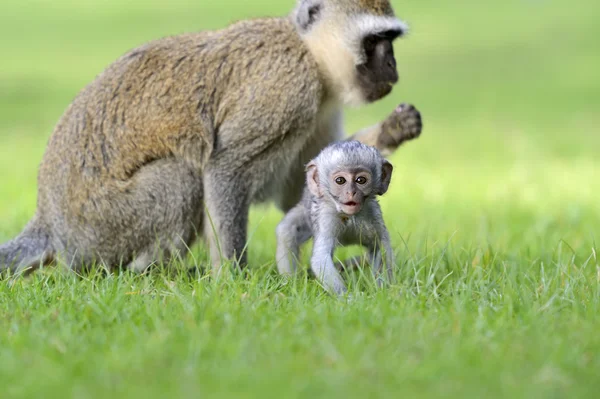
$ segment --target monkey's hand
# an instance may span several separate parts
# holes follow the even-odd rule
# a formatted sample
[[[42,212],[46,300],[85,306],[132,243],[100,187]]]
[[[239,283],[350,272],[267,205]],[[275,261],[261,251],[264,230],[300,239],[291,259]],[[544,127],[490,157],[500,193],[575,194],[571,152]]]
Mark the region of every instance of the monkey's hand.
[[[413,105],[407,104],[400,104],[381,124],[381,128],[377,140],[376,146],[383,153],[391,153],[397,149],[403,142],[414,139],[420,136],[423,127],[420,113]]]

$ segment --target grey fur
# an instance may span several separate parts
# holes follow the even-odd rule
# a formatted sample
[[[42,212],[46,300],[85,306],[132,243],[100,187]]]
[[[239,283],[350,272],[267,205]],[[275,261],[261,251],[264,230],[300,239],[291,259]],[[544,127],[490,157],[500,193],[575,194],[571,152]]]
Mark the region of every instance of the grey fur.
[[[388,279],[392,279],[394,256],[391,246],[389,234],[383,220],[381,209],[374,195],[367,197],[361,210],[356,215],[350,216],[341,215],[329,190],[327,181],[333,170],[350,169],[362,166],[371,169],[375,187],[381,183],[383,164],[387,162],[376,149],[355,141],[346,141],[332,144],[325,148],[310,164],[316,166],[320,185],[324,189],[321,196],[315,195],[306,186],[301,202],[289,211],[276,228],[277,242],[277,265],[279,273],[283,275],[292,275],[296,273],[300,246],[314,236],[313,252],[311,258],[311,267],[315,275],[328,291],[339,295],[346,292],[346,287],[334,264],[332,257],[336,246],[358,244],[367,248],[373,273],[380,286],[384,281],[381,275],[383,251]]]

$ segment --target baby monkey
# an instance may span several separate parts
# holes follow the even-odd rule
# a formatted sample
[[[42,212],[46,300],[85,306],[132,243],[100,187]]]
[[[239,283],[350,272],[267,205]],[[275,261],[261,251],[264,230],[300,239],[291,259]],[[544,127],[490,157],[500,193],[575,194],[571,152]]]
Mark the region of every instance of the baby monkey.
[[[387,275],[391,282],[394,257],[390,242],[389,234],[383,220],[381,209],[376,197],[384,194],[389,188],[393,167],[375,148],[356,141],[343,141],[334,143],[325,148],[306,166],[306,183],[302,200],[287,213],[276,229],[277,239],[277,265],[280,275],[293,275],[296,271],[300,246],[314,236],[311,267],[316,277],[329,292],[340,295],[346,293],[346,286],[333,261],[334,248],[338,245],[350,245],[357,244],[366,247],[373,273],[379,286],[383,284],[382,263],[385,263]]]

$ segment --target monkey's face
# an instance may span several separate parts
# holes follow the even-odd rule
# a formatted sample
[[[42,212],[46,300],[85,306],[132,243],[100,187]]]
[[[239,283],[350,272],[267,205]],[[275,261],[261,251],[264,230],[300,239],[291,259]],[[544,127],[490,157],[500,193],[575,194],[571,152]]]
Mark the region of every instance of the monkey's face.
[[[325,74],[324,83],[331,94],[346,105],[357,106],[376,101],[388,95],[398,80],[398,76],[392,43],[397,38],[403,35],[409,27],[396,18],[389,0],[299,0],[294,14],[297,28],[312,54],[319,67]]]
[[[372,175],[371,171],[365,168],[360,167],[355,169],[337,171],[331,174],[328,184],[330,194],[334,201],[338,212],[342,213],[349,216],[355,215],[360,212],[364,204],[366,198],[370,196],[373,190]]]
[[[392,42],[403,33],[399,30],[390,30],[374,34],[370,34],[364,37],[362,41],[362,49],[364,53],[366,61],[356,67],[357,79],[363,96],[367,102],[374,102],[388,95],[398,80],[398,74],[396,66],[396,62]]]

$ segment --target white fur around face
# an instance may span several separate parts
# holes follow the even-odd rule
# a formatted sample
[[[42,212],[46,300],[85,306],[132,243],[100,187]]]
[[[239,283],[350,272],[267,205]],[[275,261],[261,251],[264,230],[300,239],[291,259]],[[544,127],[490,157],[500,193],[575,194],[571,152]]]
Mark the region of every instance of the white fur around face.
[[[316,25],[311,31],[304,35],[304,40],[319,66],[321,73],[329,92],[332,96],[332,100],[349,105],[358,105],[364,102],[360,89],[355,83],[356,80],[355,63],[356,56],[347,45],[343,34],[344,30],[342,26],[330,24]]]
[[[358,35],[363,36],[370,33],[393,30],[397,30],[402,32],[402,34],[406,34],[409,28],[407,24],[395,17],[385,16],[377,16],[368,14],[364,14],[352,18],[358,30]]]
[[[348,24],[348,33],[345,35],[348,39],[348,45],[353,53],[356,55],[356,66],[365,62],[365,55],[363,54],[361,44],[364,37],[370,34],[393,30],[402,32],[401,36],[405,35],[408,31],[409,27],[406,23],[394,17],[384,16],[377,16],[368,14],[364,14],[351,18]]]
[[[394,17],[363,14],[345,20],[329,21],[319,23],[303,36],[305,42],[308,46],[316,60],[328,88],[334,97],[340,102],[346,105],[355,107],[365,104],[366,101],[362,92],[356,81],[356,66],[366,61],[362,46],[362,40],[367,35],[392,30],[400,30],[404,33],[409,29],[405,23]]]

